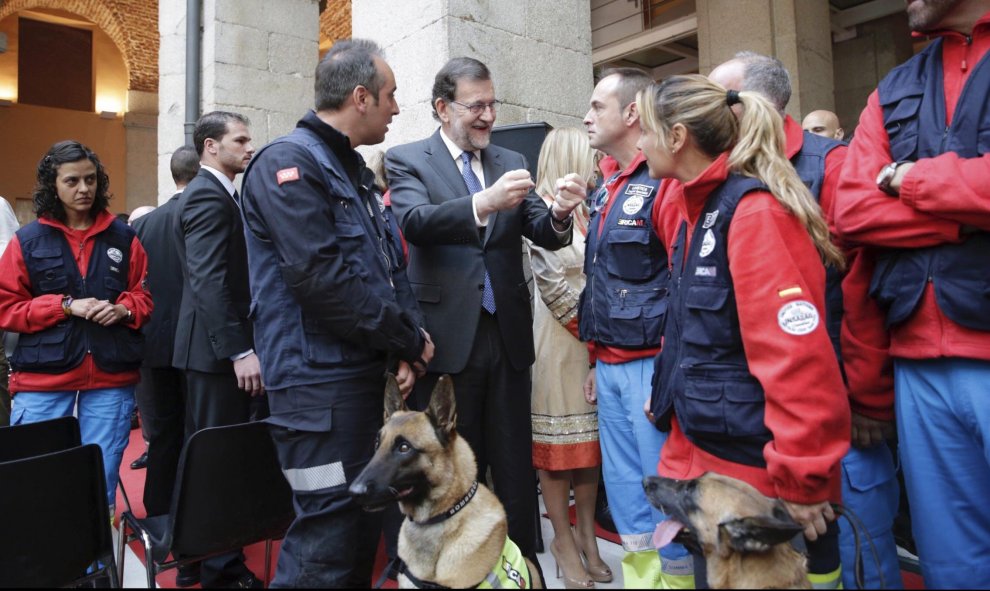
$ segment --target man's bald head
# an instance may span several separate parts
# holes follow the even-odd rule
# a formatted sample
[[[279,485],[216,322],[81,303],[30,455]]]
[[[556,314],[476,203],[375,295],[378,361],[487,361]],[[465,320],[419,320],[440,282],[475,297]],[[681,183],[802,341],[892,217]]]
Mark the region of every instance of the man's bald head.
[[[138,207],[132,211],[128,219],[128,224],[132,225],[134,221],[143,216],[149,213],[156,208],[153,206],[149,206],[145,205]]]
[[[842,140],[844,136],[844,131],[841,127],[838,118],[836,114],[827,110],[817,110],[808,114],[804,119],[802,123],[803,129],[811,133],[825,137],[838,140]]]

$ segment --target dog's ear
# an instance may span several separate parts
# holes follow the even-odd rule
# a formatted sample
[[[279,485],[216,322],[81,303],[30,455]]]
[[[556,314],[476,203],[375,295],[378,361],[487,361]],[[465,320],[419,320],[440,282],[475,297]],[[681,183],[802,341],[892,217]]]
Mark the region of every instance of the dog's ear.
[[[786,542],[802,531],[802,527],[789,518],[784,519],[766,515],[741,518],[724,522],[719,525],[719,531],[720,541],[727,542],[736,552],[754,552],[761,553],[769,551],[775,545]]]
[[[387,422],[394,413],[401,410],[407,410],[404,399],[400,391],[395,375],[389,372],[386,375],[386,383],[384,401],[384,420]]]
[[[433,390],[428,408],[426,412],[439,431],[447,438],[455,429],[457,420],[454,390],[452,378],[446,374],[441,376]]]

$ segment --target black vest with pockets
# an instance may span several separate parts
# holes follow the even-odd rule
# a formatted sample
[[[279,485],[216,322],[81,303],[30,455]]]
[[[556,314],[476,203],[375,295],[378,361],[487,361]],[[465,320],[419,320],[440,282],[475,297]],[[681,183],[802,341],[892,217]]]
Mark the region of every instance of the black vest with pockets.
[[[669,276],[666,252],[655,231],[651,217],[658,188],[658,181],[650,179],[645,160],[616,194],[606,217],[593,210],[588,229],[584,270],[588,280],[579,300],[579,333],[582,341],[594,341],[602,345],[626,349],[641,349],[659,346],[663,319],[667,306],[667,291]],[[608,190],[603,186],[600,191]]]
[[[760,180],[732,174],[708,199],[694,231],[686,260],[683,256],[688,224],[682,224],[672,251],[673,270],[670,294],[670,309],[664,331],[664,349],[658,357],[658,368],[655,372],[651,409],[662,432],[670,430],[672,415],[676,414],[681,430],[694,445],[717,457],[745,465],[765,467],[762,449],[773,437],[764,424],[765,396],[761,384],[750,372],[741,337],[733,282],[729,267],[727,241],[730,224],[739,203],[749,192],[767,189]]]
[[[878,88],[878,96],[894,161],[915,161],[952,151],[962,158],[979,158],[990,151],[990,55],[985,55],[970,73],[959,98],[950,126],[946,127],[946,108],[944,98],[942,58],[942,39],[938,39],[910,60],[895,69],[882,80]],[[915,249],[891,249],[880,252],[869,292],[887,312],[886,325],[890,327],[906,320],[915,310],[922,297],[927,282],[932,281],[939,309],[951,320],[967,328],[988,331],[990,326],[990,232],[976,231],[966,235],[962,242]]]
[[[62,232],[55,228],[36,221],[19,230],[17,235],[31,284],[32,297],[48,294],[69,295],[76,299],[92,297],[113,302],[127,289],[132,242],[136,234],[127,224],[115,219],[107,229],[97,234],[85,278],[80,273],[74,257],[74,251]],[[98,368],[109,373],[117,373],[139,368],[143,353],[143,337],[141,333],[120,323],[105,327],[79,317],[71,317],[53,326],[35,333],[20,335],[17,347],[10,360],[14,371],[57,374],[67,372],[81,363],[87,352],[91,352]]]

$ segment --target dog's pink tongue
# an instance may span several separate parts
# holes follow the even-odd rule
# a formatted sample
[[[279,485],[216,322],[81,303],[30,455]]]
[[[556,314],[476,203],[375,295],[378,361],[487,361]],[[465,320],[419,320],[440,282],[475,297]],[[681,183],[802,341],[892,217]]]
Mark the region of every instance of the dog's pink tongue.
[[[671,518],[669,518],[657,525],[652,537],[652,542],[655,548],[659,549],[671,543],[673,539],[684,526],[683,524]]]

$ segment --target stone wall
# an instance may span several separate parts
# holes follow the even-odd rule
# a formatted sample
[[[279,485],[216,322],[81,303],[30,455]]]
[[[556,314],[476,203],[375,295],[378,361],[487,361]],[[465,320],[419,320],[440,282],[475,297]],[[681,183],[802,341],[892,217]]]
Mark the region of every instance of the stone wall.
[[[590,4],[587,0],[562,0],[551,2],[533,2],[525,0],[423,0],[415,2],[396,2],[392,0],[362,0],[353,5],[353,36],[374,39],[385,48],[386,56],[396,75],[401,113],[395,120],[382,148],[426,137],[437,127],[430,102],[434,75],[449,58],[468,55],[485,62],[493,73],[496,96],[505,103],[498,113],[496,125],[543,121],[555,126],[580,126],[593,86],[591,51]]]
[[[317,55],[319,28],[318,2],[313,0],[204,0],[203,15],[201,113],[217,110],[236,111],[248,117],[255,147],[259,148],[270,140],[291,130],[297,121],[313,104],[313,86]],[[160,200],[167,198],[173,186],[168,164],[172,151],[184,143],[185,93],[185,3],[161,3],[159,21],[162,39],[162,67],[159,100],[158,182]]]

